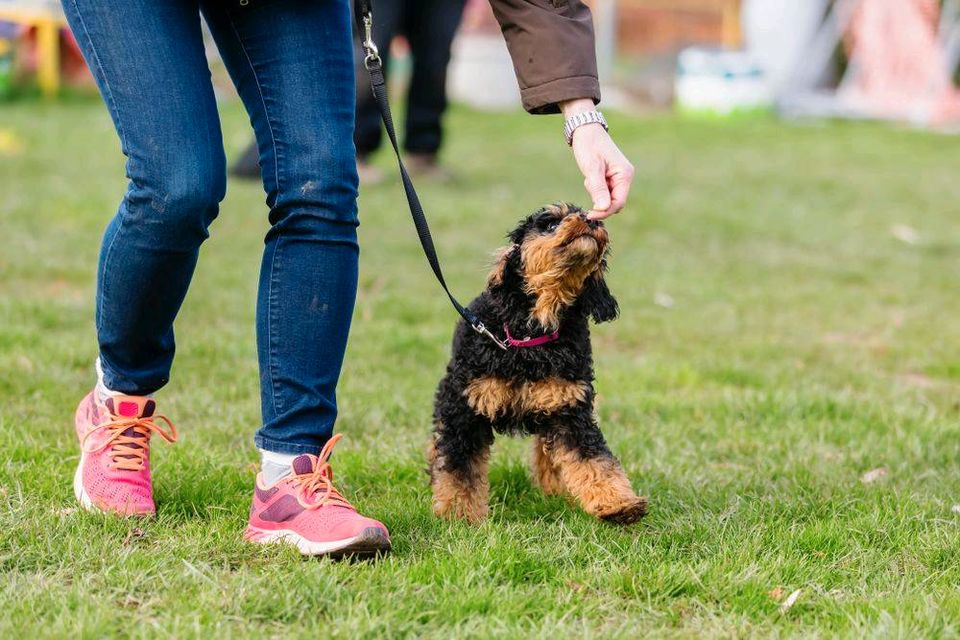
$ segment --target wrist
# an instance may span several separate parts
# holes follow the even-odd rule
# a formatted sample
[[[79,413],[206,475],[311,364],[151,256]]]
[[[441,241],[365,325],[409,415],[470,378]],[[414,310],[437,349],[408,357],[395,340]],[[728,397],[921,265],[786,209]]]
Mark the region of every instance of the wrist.
[[[591,98],[577,98],[560,102],[559,107],[564,118],[569,118],[577,114],[596,110],[596,106]]]
[[[597,133],[606,131],[606,128],[602,125],[598,123],[587,123],[589,124],[582,125],[573,130],[570,136],[570,141],[567,146],[573,146],[574,141],[578,139],[578,135],[582,134],[586,134],[592,131],[593,132]]]

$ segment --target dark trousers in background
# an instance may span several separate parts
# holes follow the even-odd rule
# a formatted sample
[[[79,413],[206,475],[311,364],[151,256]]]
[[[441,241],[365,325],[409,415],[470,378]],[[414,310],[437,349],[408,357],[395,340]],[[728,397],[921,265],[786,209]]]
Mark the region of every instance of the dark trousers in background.
[[[390,66],[389,43],[399,34],[405,35],[410,44],[413,61],[412,75],[408,91],[405,124],[404,148],[410,153],[435,154],[440,147],[442,138],[442,117],[447,105],[445,85],[451,45],[463,13],[465,0],[373,0],[374,24],[374,39],[380,48],[380,54],[387,72]],[[363,156],[374,152],[381,144],[382,136],[379,111],[372,97],[366,72],[358,72],[358,93],[355,140],[358,155]],[[356,57],[362,66],[363,54]]]

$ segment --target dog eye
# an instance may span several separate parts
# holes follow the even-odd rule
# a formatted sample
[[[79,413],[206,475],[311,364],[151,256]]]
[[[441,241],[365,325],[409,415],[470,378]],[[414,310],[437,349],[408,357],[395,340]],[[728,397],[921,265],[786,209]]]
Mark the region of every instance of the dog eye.
[[[557,220],[552,220],[554,221],[551,221],[547,224],[546,229],[548,232],[552,232],[556,230],[559,226],[561,221]]]

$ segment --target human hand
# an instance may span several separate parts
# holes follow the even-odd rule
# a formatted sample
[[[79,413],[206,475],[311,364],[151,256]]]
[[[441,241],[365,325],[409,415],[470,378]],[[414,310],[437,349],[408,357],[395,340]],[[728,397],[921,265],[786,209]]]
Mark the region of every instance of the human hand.
[[[584,177],[584,185],[592,200],[592,208],[588,215],[590,219],[601,220],[620,211],[626,203],[635,169],[619,149],[603,126],[599,124],[587,124],[579,127],[573,132],[572,147],[575,159]],[[593,100],[585,99],[566,101],[560,105],[564,118],[568,118],[580,112],[594,110]]]

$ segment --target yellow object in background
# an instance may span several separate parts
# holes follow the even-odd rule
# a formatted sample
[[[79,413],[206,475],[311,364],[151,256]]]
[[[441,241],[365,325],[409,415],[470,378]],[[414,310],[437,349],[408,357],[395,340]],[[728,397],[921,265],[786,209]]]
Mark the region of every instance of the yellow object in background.
[[[5,157],[11,157],[19,155],[24,151],[25,146],[22,140],[17,136],[13,130],[0,128],[0,156]]]
[[[38,60],[37,83],[41,91],[45,97],[54,97],[59,93],[60,85],[60,29],[65,26],[65,21],[62,15],[50,9],[37,9],[33,10],[12,8],[6,9],[0,8],[0,20],[12,22],[30,27],[35,27],[37,31]]]

